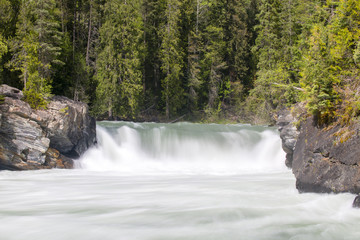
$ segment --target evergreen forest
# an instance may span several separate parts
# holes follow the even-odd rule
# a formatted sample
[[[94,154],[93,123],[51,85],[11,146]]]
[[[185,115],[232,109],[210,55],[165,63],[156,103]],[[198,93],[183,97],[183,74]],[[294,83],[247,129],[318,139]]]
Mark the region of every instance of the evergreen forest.
[[[170,121],[177,119],[200,121],[219,121],[223,119],[261,123],[268,122],[274,112],[283,107],[303,102],[309,114],[313,115],[319,123],[325,124],[337,121],[348,122],[360,116],[360,0],[0,0],[0,84],[6,84],[23,90],[27,102],[34,108],[45,108],[52,95],[63,95],[75,100],[89,103],[92,114],[99,119],[150,120]]]

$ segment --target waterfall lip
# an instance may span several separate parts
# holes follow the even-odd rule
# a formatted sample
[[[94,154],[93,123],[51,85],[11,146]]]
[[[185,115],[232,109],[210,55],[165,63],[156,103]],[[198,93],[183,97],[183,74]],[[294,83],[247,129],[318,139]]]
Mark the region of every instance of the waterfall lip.
[[[97,124],[98,145],[87,152],[80,160],[79,166],[84,169],[92,171],[116,171],[123,174],[163,174],[232,175],[263,172],[279,172],[287,170],[284,164],[285,155],[282,150],[280,137],[276,129],[259,126],[244,125],[240,124],[233,125],[178,123],[170,124],[121,122],[101,122]]]

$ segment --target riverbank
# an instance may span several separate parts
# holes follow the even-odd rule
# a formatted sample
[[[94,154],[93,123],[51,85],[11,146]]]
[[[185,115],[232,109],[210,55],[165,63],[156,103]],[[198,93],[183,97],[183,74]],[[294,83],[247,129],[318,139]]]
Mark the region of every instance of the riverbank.
[[[0,146],[0,169],[17,170],[28,170],[50,168],[73,168],[73,160],[81,155],[96,142],[96,131],[95,120],[89,116],[89,110],[87,105],[79,102],[75,102],[64,97],[53,97],[49,102],[47,110],[34,110],[22,100],[24,96],[20,90],[2,84],[0,88]],[[326,127],[318,126],[310,116],[306,115],[306,111],[303,105],[297,104],[292,110],[284,109],[278,113],[274,119],[279,128],[284,150],[286,154],[285,165],[292,169],[297,181],[296,186],[300,192],[338,193],[343,192],[349,192],[357,194],[360,192],[360,151],[357,146],[360,139],[360,126],[354,122],[345,126],[339,124],[335,124]],[[229,110],[216,118],[204,120],[201,122],[238,123],[245,119]],[[153,122],[161,122],[174,123],[178,121],[191,120],[186,114],[175,119],[169,120],[153,115],[147,115],[152,117]],[[145,116],[144,121],[150,121]]]

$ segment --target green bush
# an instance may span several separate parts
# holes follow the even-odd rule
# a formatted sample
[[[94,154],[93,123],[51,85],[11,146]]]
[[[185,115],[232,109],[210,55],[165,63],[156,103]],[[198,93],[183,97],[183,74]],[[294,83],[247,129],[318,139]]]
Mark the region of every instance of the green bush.
[[[24,91],[25,99],[25,101],[32,107],[30,108],[37,109],[46,109],[47,107],[48,102],[47,102],[42,94],[38,93],[32,89]]]

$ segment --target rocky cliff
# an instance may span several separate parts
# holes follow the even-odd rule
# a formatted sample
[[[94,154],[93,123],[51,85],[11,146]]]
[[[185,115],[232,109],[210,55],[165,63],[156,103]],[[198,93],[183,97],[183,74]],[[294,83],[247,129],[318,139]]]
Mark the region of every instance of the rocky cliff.
[[[292,168],[293,158],[293,154],[299,133],[299,132],[295,124],[298,120],[297,119],[291,112],[289,109],[282,109],[284,110],[280,111],[277,117],[276,122],[280,132],[280,137],[282,141],[282,147],[284,151],[286,154],[286,158],[285,163],[287,167]]]
[[[96,127],[95,120],[89,116],[88,107],[85,103],[76,102],[64,97],[53,97],[48,105],[46,110],[33,110],[26,102],[22,101],[23,95],[20,90],[4,85],[0,85],[0,92],[0,169],[17,170],[26,170],[56,168],[73,168],[73,158],[77,158],[96,142]]]
[[[289,110],[284,110],[279,113],[278,122],[280,132],[283,143],[283,148],[287,155],[287,166],[291,167],[296,179],[296,187],[301,192],[305,192],[328,193],[332,192],[337,193],[343,192],[360,193],[360,137],[359,132],[360,126],[353,124],[350,126],[333,125],[329,127],[320,127],[316,125],[312,117],[303,117],[298,131],[295,127],[296,123],[300,122],[298,117],[294,117]]]
[[[325,128],[318,127],[311,117],[302,122],[300,134],[297,141],[293,156],[293,161],[292,170],[297,180],[296,185],[297,189],[302,192],[317,192],[326,193],[333,192],[338,193],[343,192],[360,193],[360,151],[359,144],[360,138],[358,130],[358,126],[348,127],[343,127],[338,125]]]

